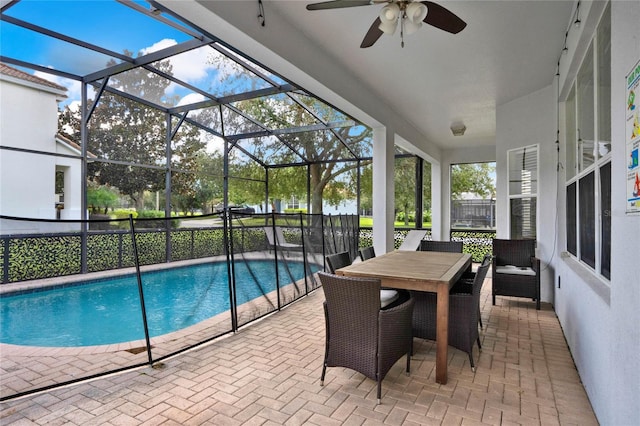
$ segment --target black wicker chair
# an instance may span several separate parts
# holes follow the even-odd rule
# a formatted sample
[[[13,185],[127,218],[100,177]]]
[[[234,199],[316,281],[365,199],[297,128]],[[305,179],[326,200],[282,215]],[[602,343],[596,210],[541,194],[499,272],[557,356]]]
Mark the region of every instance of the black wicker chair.
[[[375,252],[374,247],[370,246],[371,247],[365,247],[359,250],[359,255],[361,260],[363,261],[372,258],[376,256]]]
[[[459,241],[444,241],[422,240],[420,246],[420,251],[433,251],[444,252],[463,253],[463,242]],[[473,282],[475,275],[472,271],[471,264],[466,272],[465,271],[459,282],[458,288],[466,282]],[[479,315],[479,323],[481,328],[483,328],[482,321]],[[420,309],[420,305],[419,301],[416,309]],[[454,290],[455,286],[450,292],[455,292]]]
[[[540,261],[535,255],[535,247],[536,241],[532,239],[511,240],[507,239],[493,239],[492,286],[492,302],[495,306],[496,295],[531,298],[536,301],[536,309],[540,310]]]
[[[412,313],[414,304],[413,299],[409,298],[394,308],[384,310],[380,309],[380,280],[346,277],[318,272],[325,296],[324,308],[326,329],[326,346],[321,378],[323,385],[327,367],[345,367],[356,371],[377,382],[377,399],[379,405],[381,398],[381,383],[390,369],[403,355],[407,355],[406,372],[410,372],[411,330]]]
[[[481,348],[478,328],[479,316],[479,308],[480,292],[490,265],[490,257],[485,257],[485,261],[480,265],[475,275],[472,285],[471,293],[454,293],[449,295],[449,307],[448,340],[449,345],[468,353],[471,368],[475,373],[475,364],[473,360],[473,346],[476,341],[480,350]],[[414,336],[432,340],[436,340],[436,318],[437,298],[435,293],[423,292],[411,292],[416,304],[413,319],[413,328]],[[423,308],[418,310],[419,305]]]
[[[336,270],[352,264],[352,261],[349,252],[341,252],[329,255],[326,256],[326,261],[329,271],[333,274],[335,274]]]
[[[459,241],[441,241],[425,240],[420,241],[420,251],[431,251],[448,252],[463,253],[463,243]]]
[[[459,241],[444,241],[422,240],[420,246],[420,251],[431,251],[446,252],[463,253],[463,242]],[[471,269],[471,264],[465,274],[464,278],[473,279],[473,275]]]
[[[389,309],[404,301],[410,297],[409,292],[405,290],[400,291],[392,289],[382,288],[380,292],[381,307],[385,309]],[[326,262],[330,273],[335,274],[338,269],[351,265],[352,263],[350,256],[348,252],[341,252],[326,256]]]

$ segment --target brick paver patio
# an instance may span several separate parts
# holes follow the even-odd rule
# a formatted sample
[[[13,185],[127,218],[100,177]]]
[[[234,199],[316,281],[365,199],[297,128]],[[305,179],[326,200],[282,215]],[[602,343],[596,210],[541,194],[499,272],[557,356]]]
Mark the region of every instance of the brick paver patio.
[[[277,313],[244,328],[236,334],[166,360],[161,364],[17,399],[0,404],[0,425],[42,424],[113,425],[276,425],[373,425],[472,424],[591,425],[597,422],[574,365],[556,316],[548,303],[536,312],[534,303],[522,299],[498,298],[498,306],[492,306],[490,300],[490,281],[489,277],[483,289],[482,316],[485,327],[481,334],[483,351],[474,353],[479,365],[475,374],[471,371],[466,353],[449,348],[449,380],[446,386],[435,384],[435,343],[416,339],[410,377],[404,374],[404,360],[400,360],[384,380],[382,404],[376,406],[376,383],[348,369],[328,368],[324,387],[319,380],[324,350],[323,294],[321,289]]]

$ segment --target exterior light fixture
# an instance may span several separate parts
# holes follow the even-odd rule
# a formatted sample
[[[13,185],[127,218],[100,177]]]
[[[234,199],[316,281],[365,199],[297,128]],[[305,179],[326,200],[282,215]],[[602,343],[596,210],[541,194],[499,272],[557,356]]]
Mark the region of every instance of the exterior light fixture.
[[[576,18],[574,22],[574,26],[577,28],[579,28],[581,23],[579,12],[580,2],[579,0],[576,7]]]

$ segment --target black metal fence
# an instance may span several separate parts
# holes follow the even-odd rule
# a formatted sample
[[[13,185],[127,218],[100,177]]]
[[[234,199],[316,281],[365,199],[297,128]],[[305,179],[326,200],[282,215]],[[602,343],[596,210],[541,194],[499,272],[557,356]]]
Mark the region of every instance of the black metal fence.
[[[259,216],[226,211],[224,214],[189,218],[117,220],[106,223],[59,221],[42,221],[0,217],[4,228],[23,231],[0,236],[1,285],[0,290],[0,355],[3,373],[0,401],[78,381],[140,366],[160,363],[163,359],[219,337],[280,309],[319,287],[315,272],[324,269],[325,255],[347,250],[355,260],[358,248],[372,245],[372,229],[359,229],[357,215],[264,214]],[[465,252],[471,252],[476,262],[491,249],[492,231],[452,231],[450,239],[464,241]],[[396,247],[401,244],[408,229],[395,232]]]
[[[324,269],[325,255],[346,249],[355,257],[358,246],[358,217],[349,215],[330,216],[297,214],[246,215],[235,212],[188,218],[108,220],[109,230],[95,230],[94,222],[50,221],[1,217],[4,230],[23,231],[0,236],[0,256],[2,280],[0,287],[0,313],[2,321],[0,345],[4,383],[0,390],[0,401],[46,389],[139,366],[160,363],[163,359],[217,338],[281,308],[316,289],[319,285],[314,273]],[[56,368],[51,368],[51,359],[55,359]]]

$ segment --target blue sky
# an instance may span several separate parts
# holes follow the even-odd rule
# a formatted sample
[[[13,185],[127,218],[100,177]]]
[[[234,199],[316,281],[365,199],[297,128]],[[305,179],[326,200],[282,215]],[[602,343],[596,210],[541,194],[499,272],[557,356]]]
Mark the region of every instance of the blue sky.
[[[5,11],[7,15],[122,54],[126,50],[133,52],[134,56],[151,52],[192,39],[192,37],[115,1],[95,0],[82,1],[36,0],[24,0]],[[57,69],[79,75],[85,75],[103,68],[111,58],[107,56],[21,28],[8,22],[0,22],[0,49],[2,55],[33,63],[48,68]],[[175,75],[184,80],[199,87],[204,84],[210,86],[218,71],[207,61],[210,49],[199,49],[180,55],[172,60]],[[36,72],[37,75],[67,87],[69,99],[64,104],[74,102],[80,98],[80,83],[50,74]],[[173,86],[169,89],[182,96],[189,95]],[[138,5],[146,9],[151,8],[147,2],[137,1]],[[200,100],[191,93],[190,100]]]

